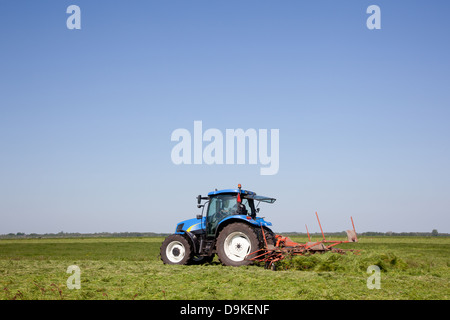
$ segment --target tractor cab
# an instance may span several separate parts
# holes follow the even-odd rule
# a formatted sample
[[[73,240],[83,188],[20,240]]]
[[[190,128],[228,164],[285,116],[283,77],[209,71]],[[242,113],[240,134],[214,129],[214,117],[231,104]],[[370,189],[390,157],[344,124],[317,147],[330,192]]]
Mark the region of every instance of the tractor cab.
[[[218,190],[208,193],[209,202],[205,217],[206,235],[209,237],[215,237],[218,225],[228,219],[232,218],[245,219],[249,221],[255,221],[263,222],[262,218],[257,219],[258,207],[260,201],[264,202],[273,203],[277,199],[261,196],[257,196],[254,192],[241,189],[241,185],[239,184],[237,189],[232,189]],[[199,196],[198,199],[206,199]],[[258,202],[255,208],[255,200]],[[263,221],[267,224],[269,222]]]
[[[208,193],[206,197],[199,195],[197,207],[202,209],[202,213],[194,219],[185,220],[178,223],[174,234],[167,237],[160,249],[161,258],[164,263],[177,264],[197,263],[213,260],[215,253],[223,264],[237,266],[251,263],[247,258],[250,253],[262,247],[265,243],[262,239],[261,232],[265,233],[267,238],[273,239],[273,234],[269,227],[273,224],[257,216],[260,202],[274,203],[276,199],[257,195],[253,192],[248,190],[242,190],[240,183],[237,189],[216,190]]]

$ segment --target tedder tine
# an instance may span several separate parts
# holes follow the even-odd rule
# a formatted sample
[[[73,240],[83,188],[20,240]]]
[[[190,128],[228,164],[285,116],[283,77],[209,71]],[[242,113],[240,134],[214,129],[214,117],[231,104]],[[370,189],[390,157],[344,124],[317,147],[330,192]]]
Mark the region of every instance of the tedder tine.
[[[317,212],[315,212],[319,225],[323,238],[324,241],[325,239],[325,238],[321,225]]]
[[[308,237],[308,240],[311,241],[309,232],[306,224],[305,225]]]

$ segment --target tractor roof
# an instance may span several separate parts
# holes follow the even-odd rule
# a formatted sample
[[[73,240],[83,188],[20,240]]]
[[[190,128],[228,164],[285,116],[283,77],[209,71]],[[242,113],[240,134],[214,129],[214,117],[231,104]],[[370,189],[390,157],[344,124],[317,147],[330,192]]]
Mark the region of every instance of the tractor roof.
[[[208,196],[216,195],[220,194],[231,193],[239,193],[239,189],[224,189],[222,190],[216,190],[208,193]],[[257,194],[251,191],[245,190],[241,190],[241,194],[250,195],[255,195]]]
[[[260,201],[269,203],[273,203],[277,200],[274,198],[256,195],[256,193],[248,190],[242,190],[240,191],[244,196],[244,198],[255,199],[253,200]],[[223,194],[235,194],[239,193],[239,189],[224,189],[222,190],[216,190],[208,193],[208,196],[213,196]]]

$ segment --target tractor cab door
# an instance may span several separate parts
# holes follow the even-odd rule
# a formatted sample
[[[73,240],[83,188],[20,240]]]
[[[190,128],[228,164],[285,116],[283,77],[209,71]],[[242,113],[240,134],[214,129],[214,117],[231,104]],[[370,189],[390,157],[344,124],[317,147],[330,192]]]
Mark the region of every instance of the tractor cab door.
[[[253,204],[253,200],[242,199],[242,203],[238,204],[236,194],[222,194],[211,197],[208,208],[206,219],[206,233],[208,237],[213,237],[216,235],[216,231],[217,227],[222,220],[227,217],[233,215],[246,215],[248,214],[252,216],[254,215],[255,211]]]
[[[227,194],[222,194],[211,197],[208,208],[206,219],[206,232],[207,236],[215,237],[215,235],[218,224],[225,218],[228,216],[237,214],[237,195]]]

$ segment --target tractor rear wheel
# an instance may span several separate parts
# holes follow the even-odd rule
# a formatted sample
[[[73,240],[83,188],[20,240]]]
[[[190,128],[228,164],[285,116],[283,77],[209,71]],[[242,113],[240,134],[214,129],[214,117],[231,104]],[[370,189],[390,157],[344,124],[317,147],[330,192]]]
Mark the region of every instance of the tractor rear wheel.
[[[232,223],[224,228],[220,233],[217,239],[216,248],[218,257],[221,263],[227,266],[241,266],[250,264],[252,261],[248,259],[248,255],[256,251],[260,248],[260,243],[254,227],[243,223]]]
[[[191,258],[192,252],[190,242],[183,236],[179,234],[174,234],[167,237],[162,244],[160,249],[160,253],[161,259],[164,264],[175,264],[184,265],[188,263]]]

